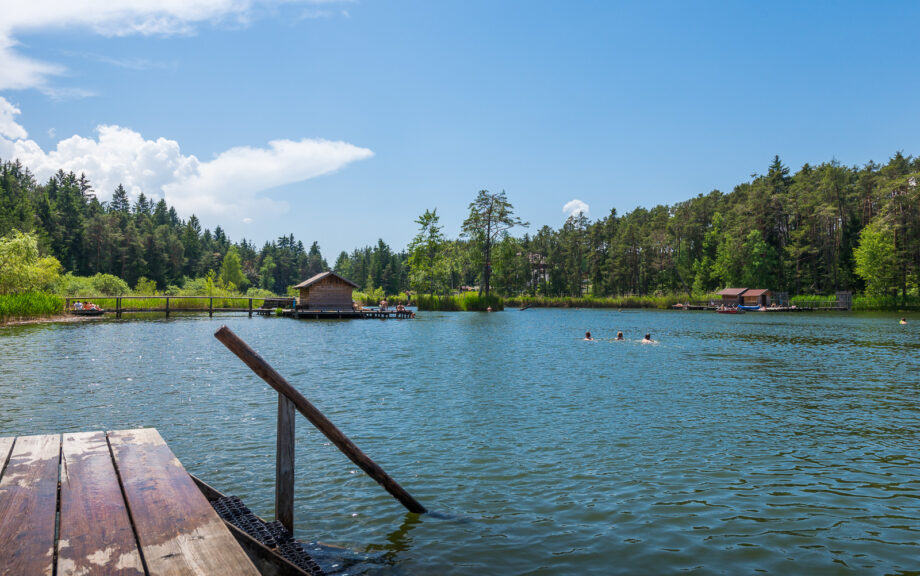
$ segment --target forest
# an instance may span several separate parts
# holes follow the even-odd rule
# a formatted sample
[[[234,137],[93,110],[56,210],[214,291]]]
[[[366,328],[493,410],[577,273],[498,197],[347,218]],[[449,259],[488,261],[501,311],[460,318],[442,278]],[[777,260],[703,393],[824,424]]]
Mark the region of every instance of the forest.
[[[807,164],[793,173],[776,156],[765,171],[727,193],[715,190],[669,206],[641,207],[621,215],[615,210],[593,222],[580,213],[572,214],[558,230],[546,225],[534,230],[515,216],[507,196],[481,191],[472,203],[460,238],[445,239],[436,209],[423,211],[415,222],[419,232],[407,247],[396,251],[384,242],[339,254],[332,268],[368,291],[396,294],[408,290],[441,295],[472,288],[505,296],[536,295],[559,297],[683,294],[706,294],[727,286],[763,287],[791,294],[830,294],[838,290],[901,298],[917,294],[920,248],[920,159],[897,152],[886,163],[847,167],[833,160],[814,166]],[[132,202],[122,185],[112,192],[112,200],[101,203],[86,176],[60,171],[42,184],[17,160],[0,162],[0,238],[21,231],[36,235],[40,254],[58,259],[64,272],[80,276],[113,275],[135,288],[138,282],[152,284],[161,292],[175,292],[192,280],[215,275],[242,292],[250,288],[282,294],[291,286],[329,267],[316,240],[307,246],[290,234],[258,246],[245,239],[233,242],[219,226],[204,230],[195,215],[183,218],[163,200],[153,201],[142,193]]]

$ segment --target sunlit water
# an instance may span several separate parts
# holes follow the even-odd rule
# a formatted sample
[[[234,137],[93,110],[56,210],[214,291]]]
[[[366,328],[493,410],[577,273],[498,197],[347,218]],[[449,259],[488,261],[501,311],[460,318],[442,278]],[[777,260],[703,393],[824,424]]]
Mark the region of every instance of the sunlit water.
[[[533,310],[496,313],[422,313],[413,321],[306,321],[238,316],[132,320],[0,328],[0,436],[156,426],[187,469],[226,493],[239,495],[258,514],[272,518],[276,394],[211,336],[224,323],[246,340],[434,514],[412,516],[302,419],[297,420],[297,536],[347,547],[347,552],[322,558],[330,571],[377,574],[660,574],[672,573],[879,574],[920,571],[920,316],[901,327],[894,316],[832,313],[718,315],[712,312]],[[660,342],[652,346],[638,343],[647,330]],[[626,342],[611,341],[618,329],[626,332]],[[580,340],[589,329],[598,341]]]

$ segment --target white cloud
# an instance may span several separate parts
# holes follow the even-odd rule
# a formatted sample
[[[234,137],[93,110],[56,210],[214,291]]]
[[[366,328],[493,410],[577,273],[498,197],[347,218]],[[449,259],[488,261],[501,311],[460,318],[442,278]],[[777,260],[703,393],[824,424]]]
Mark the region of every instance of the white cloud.
[[[0,96],[0,138],[21,139],[28,137],[27,131],[15,121],[15,116],[20,115],[20,110],[14,106],[5,99]]]
[[[202,161],[193,155],[183,155],[178,142],[164,138],[149,140],[130,128],[108,125],[98,126],[95,139],[75,135],[59,141],[53,150],[45,151],[11,118],[20,112],[0,96],[0,159],[20,159],[42,182],[62,168],[65,172],[85,173],[90,180],[99,199],[108,200],[117,185],[122,184],[133,199],[141,192],[155,199],[164,198],[184,216],[194,213],[203,218],[213,216],[222,222],[226,216],[240,222],[277,211],[287,211],[287,204],[269,199],[264,193],[274,188],[303,181],[336,171],[353,162],[372,157],[373,151],[347,143],[313,139],[270,141],[267,148],[239,147],[222,152],[211,161]]]
[[[86,29],[104,36],[155,35],[185,35],[193,33],[197,25],[208,22],[231,22],[245,25],[253,18],[257,8],[288,4],[327,4],[328,0],[61,0],[29,0],[3,3],[0,21],[0,90],[29,89],[51,90],[49,83],[50,77],[62,75],[66,71],[62,66],[25,57],[16,51],[16,34],[35,30]]]
[[[589,205],[581,200],[574,199],[563,205],[562,212],[565,214],[567,218],[579,212],[580,212],[587,217],[589,216]]]

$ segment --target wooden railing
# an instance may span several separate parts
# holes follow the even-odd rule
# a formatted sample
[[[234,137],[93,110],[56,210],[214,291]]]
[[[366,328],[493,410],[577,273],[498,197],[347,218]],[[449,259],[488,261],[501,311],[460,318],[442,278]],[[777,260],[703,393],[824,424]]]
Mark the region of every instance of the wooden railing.
[[[165,312],[167,318],[173,312],[207,312],[212,317],[214,312],[247,312],[251,318],[254,310],[253,301],[260,301],[271,300],[289,302],[292,308],[297,299],[291,298],[228,296],[173,296],[161,295],[159,296],[106,296],[72,297],[65,298],[65,306],[69,311],[72,302],[101,301],[115,301],[114,309],[106,308],[105,312],[114,312],[117,318],[121,318],[123,313],[146,312]],[[193,300],[208,301],[208,307],[187,307],[183,306],[175,307],[169,306],[171,301]],[[126,306],[124,301],[148,301],[151,300],[165,300],[164,306],[139,306]],[[215,299],[220,303],[224,301],[248,301],[248,306],[214,308]]]
[[[279,393],[277,427],[276,477],[275,490],[276,518],[293,534],[293,517],[295,425],[294,410],[298,411],[332,442],[337,448],[411,512],[422,514],[428,512],[425,508],[361,450],[321,412],[279,374],[257,353],[224,325],[215,333],[215,337]]]

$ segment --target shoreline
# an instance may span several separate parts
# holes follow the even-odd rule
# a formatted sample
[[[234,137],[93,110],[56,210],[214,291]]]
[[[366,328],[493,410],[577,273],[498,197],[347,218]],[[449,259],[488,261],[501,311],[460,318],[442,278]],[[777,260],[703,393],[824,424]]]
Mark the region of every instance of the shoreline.
[[[9,318],[0,322],[0,327],[37,324],[54,323],[75,323],[98,319],[100,317],[84,316],[77,316],[69,314],[59,314],[51,316],[25,317],[19,317]]]

